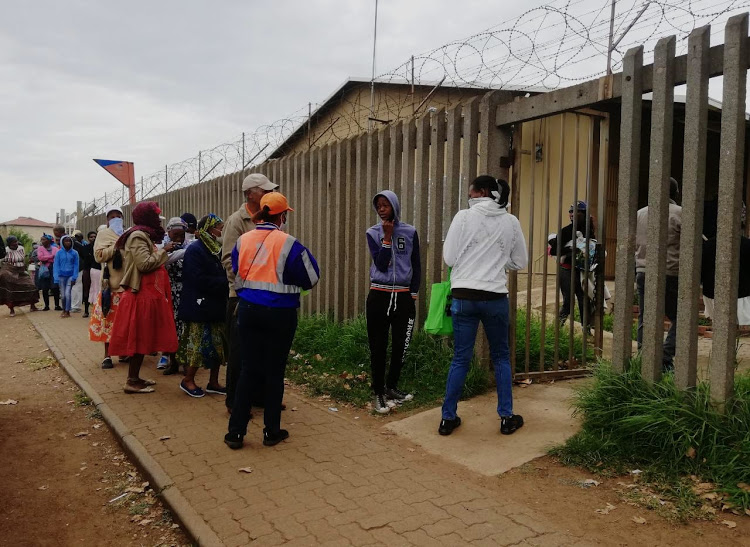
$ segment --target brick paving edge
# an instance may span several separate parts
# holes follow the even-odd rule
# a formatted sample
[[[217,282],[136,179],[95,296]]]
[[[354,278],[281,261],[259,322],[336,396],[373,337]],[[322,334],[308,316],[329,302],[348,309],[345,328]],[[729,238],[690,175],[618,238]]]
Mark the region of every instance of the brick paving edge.
[[[207,547],[217,547],[225,545],[217,535],[191,505],[176,486],[171,478],[133,435],[111,408],[107,405],[99,394],[67,360],[41,326],[29,320],[36,330],[42,337],[50,350],[67,374],[91,400],[93,405],[100,411],[102,418],[115,435],[118,441],[148,480],[152,486],[191,538],[199,545]]]

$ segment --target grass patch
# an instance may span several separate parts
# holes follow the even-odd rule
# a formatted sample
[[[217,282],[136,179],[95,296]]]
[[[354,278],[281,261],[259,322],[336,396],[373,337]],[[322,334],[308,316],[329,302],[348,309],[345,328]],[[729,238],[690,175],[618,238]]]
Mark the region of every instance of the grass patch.
[[[326,316],[319,315],[300,318],[292,350],[298,354],[290,357],[286,374],[289,379],[307,388],[312,395],[328,395],[333,399],[363,407],[371,398],[370,361],[366,322],[363,316],[339,324]],[[415,400],[404,404],[404,408],[412,408],[439,403],[444,395],[445,383],[453,353],[452,338],[432,336],[419,329],[415,329],[403,368],[399,388],[415,394]],[[463,396],[468,398],[485,392],[490,385],[489,371],[478,366],[475,360],[467,377]]]
[[[371,399],[370,359],[366,323],[363,316],[339,324],[326,316],[301,317],[292,348],[294,354],[289,359],[286,375],[292,381],[307,388],[313,396],[327,395],[336,400],[362,407]],[[453,337],[432,336],[419,328],[414,331],[398,388],[415,394],[415,400],[405,404],[404,409],[438,404],[442,401],[447,375],[453,355]],[[469,398],[484,393],[492,386],[491,371],[479,366],[475,357],[465,383],[463,398]],[[517,318],[517,370],[524,370],[526,312],[519,311]],[[531,363],[539,363],[541,322],[537,316],[532,316],[529,348]],[[550,322],[546,328],[545,353],[545,369],[552,369],[554,357],[554,323]],[[560,340],[560,358],[566,360],[568,353],[568,336]],[[575,356],[580,359],[582,348],[582,338],[578,333],[574,340]],[[594,361],[593,347],[589,346],[587,360]]]
[[[55,358],[50,356],[46,356],[44,357],[40,357],[33,359],[27,363],[28,368],[33,371],[38,371],[43,370],[57,366],[57,362]]]
[[[670,373],[654,384],[641,378],[639,360],[633,360],[629,371],[622,374],[615,373],[608,364],[601,364],[596,370],[594,383],[579,390],[574,403],[577,412],[582,418],[582,429],[564,445],[554,448],[551,452],[564,463],[583,467],[595,472],[620,474],[637,468],[643,470],[643,479],[671,499],[680,518],[688,517],[707,500],[719,502],[742,511],[750,507],[750,443],[750,375],[738,375],[735,380],[735,397],[726,404],[724,412],[717,410],[710,400],[709,386],[705,383],[690,391],[678,390]]]
[[[603,329],[608,332],[613,332],[614,322],[614,314],[605,314],[603,318]],[[631,340],[637,340],[637,323],[634,319],[632,326],[631,333]]]
[[[518,310],[516,322],[516,372],[525,372],[526,337],[526,310]],[[532,313],[530,324],[529,352],[530,356],[530,370],[539,370],[541,346],[541,319],[536,315]],[[545,370],[553,370],[554,360],[555,322],[554,319],[547,321],[545,328],[545,339],[544,354]],[[569,333],[569,325],[560,328],[559,349],[559,358],[562,362],[568,359],[570,346]],[[574,335],[573,352],[574,358],[580,362],[583,355],[583,341],[582,336],[578,330]],[[587,362],[594,362],[596,359],[593,346],[593,338],[589,337],[586,356]]]
[[[145,501],[140,501],[136,502],[133,502],[129,508],[130,515],[144,515],[150,511],[151,505]]]
[[[92,404],[92,401],[84,392],[80,391],[75,393],[73,397],[76,407],[84,406],[88,406]]]

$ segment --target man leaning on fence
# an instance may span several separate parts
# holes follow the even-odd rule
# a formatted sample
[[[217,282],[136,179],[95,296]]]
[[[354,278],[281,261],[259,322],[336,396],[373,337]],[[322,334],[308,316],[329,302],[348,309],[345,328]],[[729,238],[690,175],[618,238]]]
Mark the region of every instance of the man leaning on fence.
[[[670,178],[670,199],[668,211],[668,221],[666,253],[666,272],[665,313],[671,324],[669,331],[663,345],[663,354],[662,369],[666,371],[673,370],[673,363],[676,347],[678,281],[682,208],[678,203],[680,197],[678,183],[674,178]],[[642,349],[646,265],[646,252],[648,241],[648,205],[637,212],[636,251],[635,255],[636,275],[636,281],[638,293],[639,309],[637,336],[638,350]]]
[[[243,181],[242,190],[246,202],[234,213],[225,222],[222,234],[222,262],[227,274],[229,289],[229,297],[226,314],[227,333],[229,348],[226,384],[227,388],[226,406],[231,411],[240,370],[240,340],[237,333],[237,308],[239,300],[234,287],[235,275],[232,269],[231,254],[239,237],[255,228],[251,218],[260,208],[260,200],[264,194],[274,191],[279,186],[273,183],[265,176],[259,173],[249,174]]]

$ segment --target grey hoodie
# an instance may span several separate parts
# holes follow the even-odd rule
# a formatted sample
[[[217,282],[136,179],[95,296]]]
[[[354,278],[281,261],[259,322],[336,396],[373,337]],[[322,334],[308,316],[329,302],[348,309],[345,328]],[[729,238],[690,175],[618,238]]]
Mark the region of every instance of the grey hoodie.
[[[370,269],[371,289],[392,292],[409,292],[416,297],[420,287],[421,269],[419,239],[416,229],[411,225],[401,222],[400,217],[400,203],[395,193],[387,189],[373,196],[372,205],[375,210],[378,197],[385,197],[392,205],[394,212],[394,227],[391,245],[383,245],[384,234],[381,222],[374,225],[366,231],[366,238],[373,261]]]

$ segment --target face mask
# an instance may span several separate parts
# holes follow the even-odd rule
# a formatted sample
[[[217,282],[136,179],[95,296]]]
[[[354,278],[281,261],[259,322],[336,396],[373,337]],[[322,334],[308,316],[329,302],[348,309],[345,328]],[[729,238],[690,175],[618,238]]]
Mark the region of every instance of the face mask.
[[[186,231],[185,237],[185,241],[188,242],[193,241],[195,238],[194,234],[188,233]]]
[[[122,235],[124,231],[123,220],[122,218],[114,217],[109,222],[109,228],[113,230],[118,236]]]

